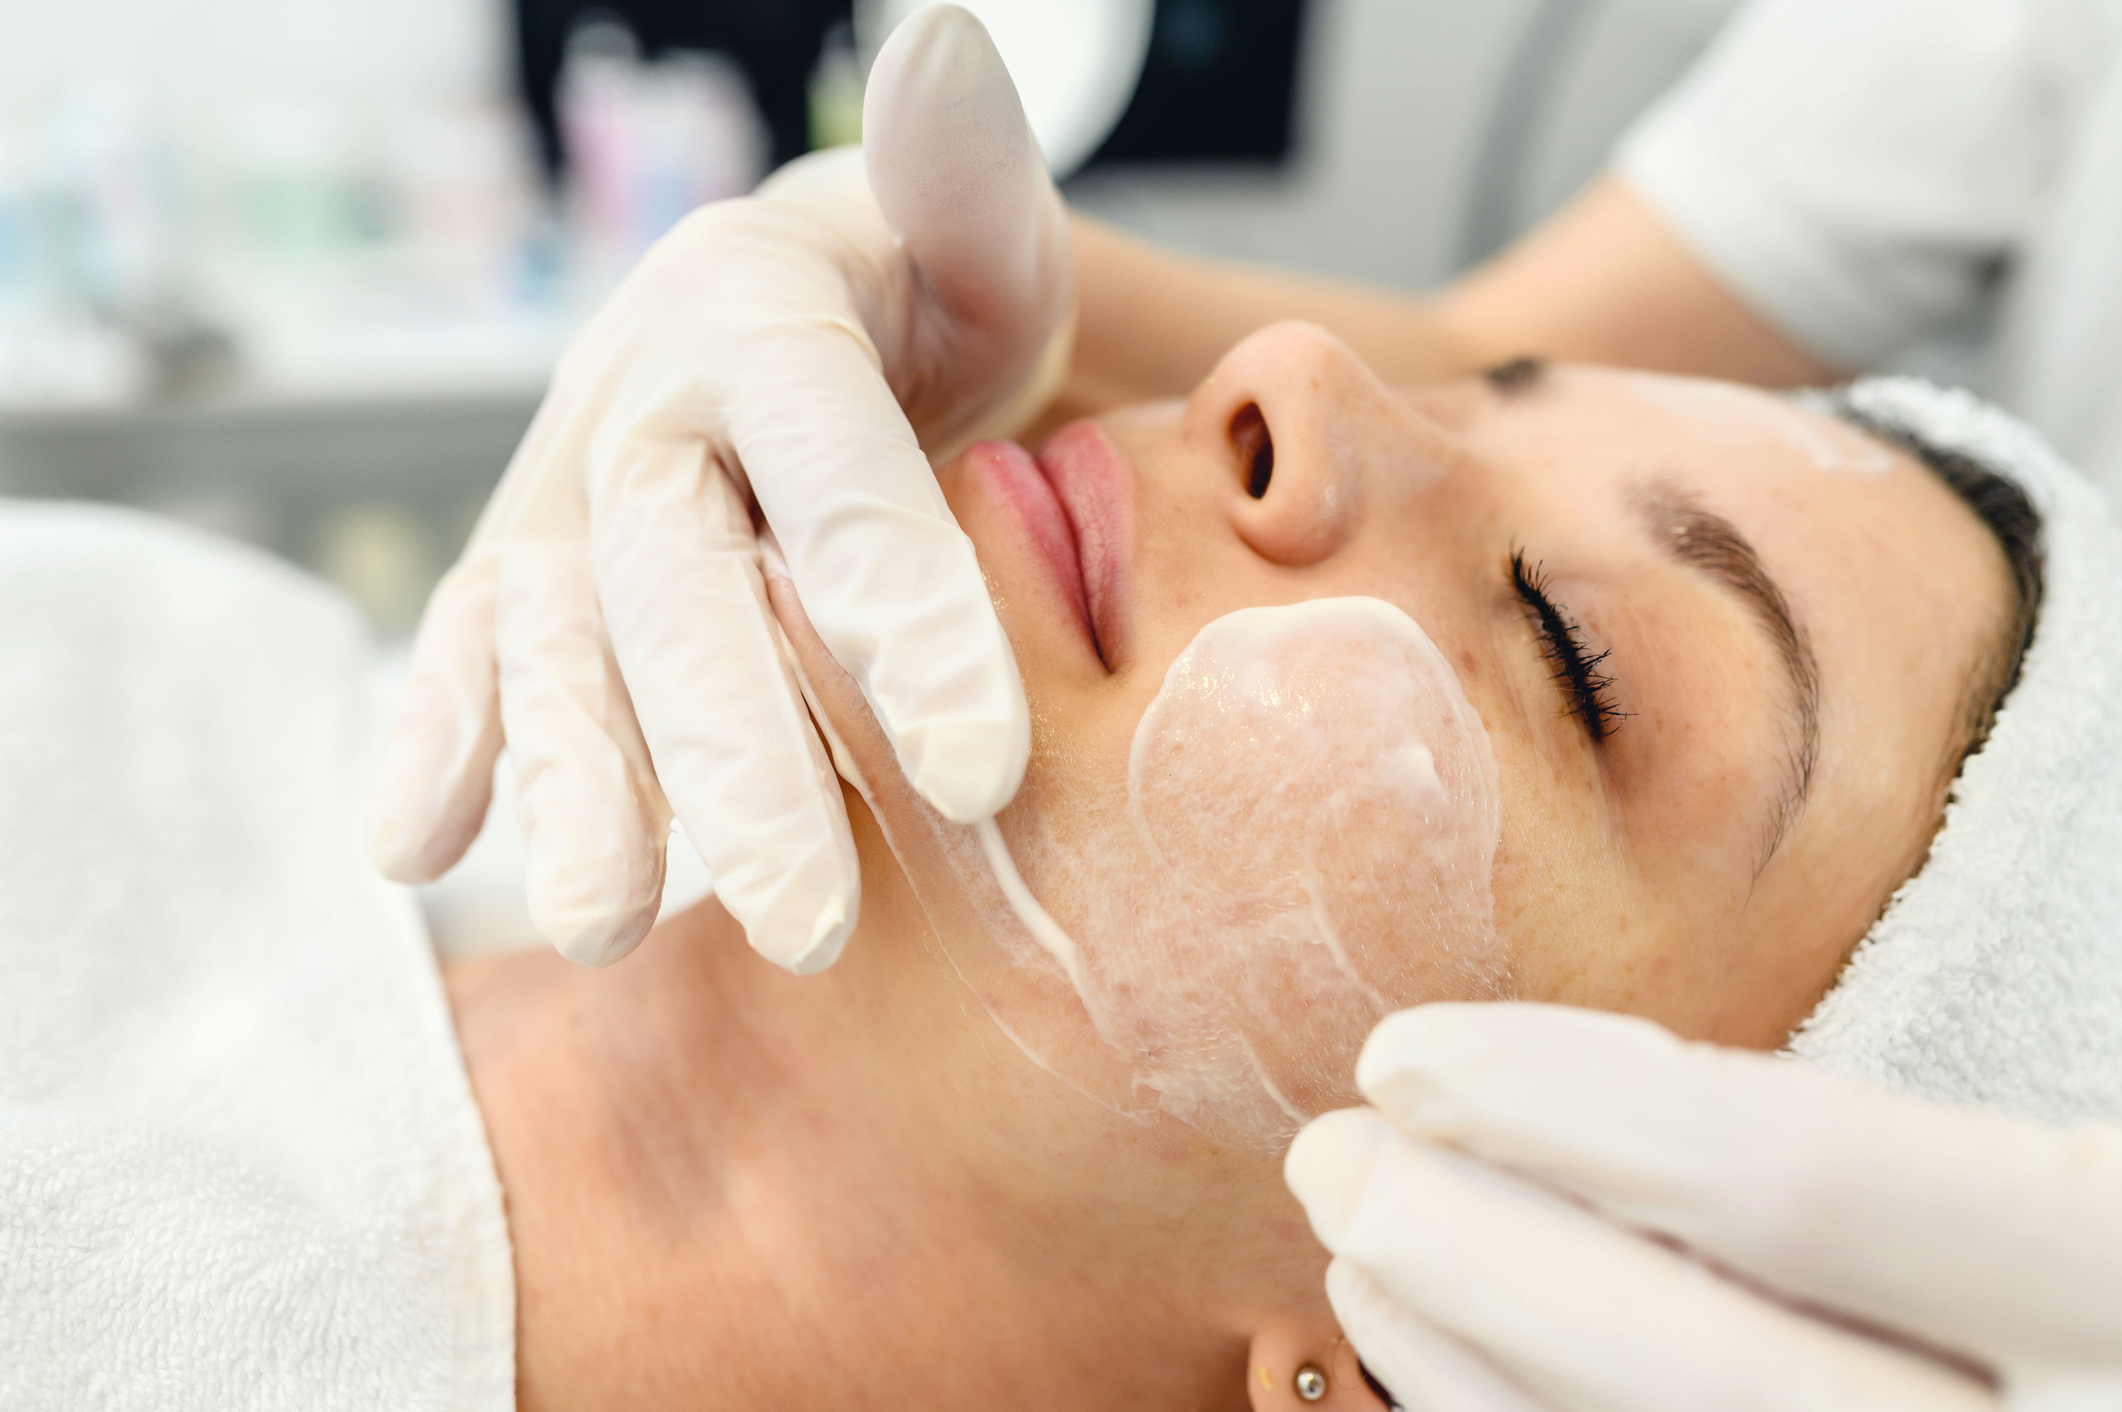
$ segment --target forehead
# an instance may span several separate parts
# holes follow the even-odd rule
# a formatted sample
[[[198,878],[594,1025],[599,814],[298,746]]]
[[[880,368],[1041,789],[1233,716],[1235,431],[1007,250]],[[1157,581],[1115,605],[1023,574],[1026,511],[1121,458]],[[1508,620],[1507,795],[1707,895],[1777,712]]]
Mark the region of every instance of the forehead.
[[[1664,463],[1673,473],[1740,483],[1757,476],[1833,475],[1853,486],[1871,482],[1876,487],[1908,478],[1932,479],[1919,464],[1863,432],[1786,395],[1716,381],[1628,370],[1560,365],[1540,367],[1535,373],[1472,379],[1408,389],[1404,393],[1415,405],[1493,453],[1578,453],[1564,462],[1584,470],[1596,465]]]

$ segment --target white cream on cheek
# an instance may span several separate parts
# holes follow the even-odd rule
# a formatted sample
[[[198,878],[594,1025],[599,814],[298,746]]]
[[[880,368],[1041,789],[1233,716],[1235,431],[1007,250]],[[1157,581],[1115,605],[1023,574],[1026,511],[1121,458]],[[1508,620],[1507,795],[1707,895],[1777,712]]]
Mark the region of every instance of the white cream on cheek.
[[[1706,439],[1728,446],[1778,444],[1804,455],[1820,470],[1885,475],[1895,462],[1888,450],[1852,429],[1837,425],[1789,399],[1709,380],[1644,373],[1628,374],[1626,383],[1637,396],[1663,410],[1685,416]]]
[[[1006,1031],[1040,1063],[1123,1112],[1166,1112],[1222,1137],[1273,1143],[1323,1109],[1349,1101],[1354,1058],[1367,1031],[1388,1011],[1428,1000],[1498,997],[1506,983],[1495,935],[1490,874],[1499,831],[1496,774],[1487,735],[1444,656],[1406,613],[1375,598],[1342,598],[1239,611],[1207,624],[1173,663],[1134,733],[1123,790],[1090,790],[1087,802],[1018,811],[1009,842],[993,822],[978,827],[979,857],[1010,917],[986,917],[987,939],[939,925],[945,948]],[[1100,1044],[1041,1043],[1053,1026],[1025,1008],[1036,1001],[1022,970],[1040,964],[1071,992]],[[1014,947],[1014,965],[998,969],[984,948]]]

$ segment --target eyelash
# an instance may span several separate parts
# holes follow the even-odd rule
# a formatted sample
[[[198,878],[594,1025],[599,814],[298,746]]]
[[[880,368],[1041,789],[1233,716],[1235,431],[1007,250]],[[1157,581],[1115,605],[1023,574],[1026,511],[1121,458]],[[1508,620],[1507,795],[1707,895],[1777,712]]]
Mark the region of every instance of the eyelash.
[[[1564,688],[1570,699],[1569,711],[1580,719],[1593,742],[1603,742],[1631,713],[1618,707],[1612,693],[1613,677],[1598,670],[1611,651],[1590,652],[1582,629],[1550,598],[1543,566],[1539,563],[1527,564],[1523,550],[1512,549],[1510,564],[1513,585],[1541,634],[1543,650],[1553,667],[1553,679]]]

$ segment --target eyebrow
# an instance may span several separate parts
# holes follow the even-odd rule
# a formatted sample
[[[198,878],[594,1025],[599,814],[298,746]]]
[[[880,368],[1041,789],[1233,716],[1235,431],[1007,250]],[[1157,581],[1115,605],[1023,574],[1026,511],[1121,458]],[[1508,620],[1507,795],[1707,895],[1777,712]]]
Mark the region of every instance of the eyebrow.
[[[1529,355],[1520,355],[1484,369],[1480,375],[1492,391],[1502,398],[1512,398],[1531,391],[1544,381],[1547,365],[1543,359]]]
[[[1820,696],[1817,666],[1806,635],[1791,614],[1787,600],[1751,544],[1736,526],[1689,494],[1667,483],[1653,483],[1636,492],[1636,506],[1655,546],[1678,565],[1705,576],[1736,597],[1763,630],[1785,669],[1793,705],[1793,721],[1783,790],[1771,813],[1756,871],[1756,877],[1783,842],[1807,802],[1818,761]]]

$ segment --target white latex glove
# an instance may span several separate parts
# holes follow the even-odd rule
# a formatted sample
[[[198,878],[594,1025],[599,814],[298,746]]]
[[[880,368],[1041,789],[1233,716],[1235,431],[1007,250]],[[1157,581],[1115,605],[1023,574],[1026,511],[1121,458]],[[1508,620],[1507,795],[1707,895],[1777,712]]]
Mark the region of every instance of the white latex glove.
[[[652,249],[574,343],[461,559],[437,589],[417,637],[406,705],[385,761],[371,855],[389,877],[420,883],[449,870],[478,831],[504,740],[516,771],[533,921],[571,959],[598,966],[626,954],[654,922],[672,813],[708,864],[717,894],[763,954],[799,973],[829,966],[854,926],[858,868],[838,786],[820,747],[763,596],[750,495],[776,534],[811,621],[864,690],[919,791],[954,821],[990,817],[1016,792],[1029,747],[1023,686],[969,542],[950,515],[925,454],[1016,428],[1051,395],[1068,360],[1074,296],[1065,216],[1002,63],[977,20],[941,5],[908,19],[882,49],[867,86],[864,145],[791,163],[751,197],[701,208]]]
[[[2122,1408],[2122,1128],[2053,1129],[1990,1113],[1941,1107],[1776,1057],[1683,1043],[1647,1021],[1554,1006],[1436,1005],[1389,1016],[1365,1045],[1357,1081],[1373,1107],[1326,1114],[1298,1135],[1285,1174],[1333,1259],[1327,1290],[1344,1330],[1371,1370],[1408,1408],[1676,1412]]]

